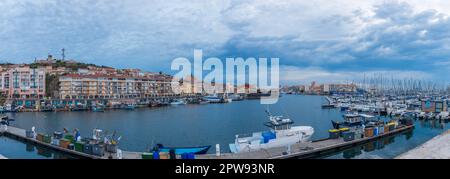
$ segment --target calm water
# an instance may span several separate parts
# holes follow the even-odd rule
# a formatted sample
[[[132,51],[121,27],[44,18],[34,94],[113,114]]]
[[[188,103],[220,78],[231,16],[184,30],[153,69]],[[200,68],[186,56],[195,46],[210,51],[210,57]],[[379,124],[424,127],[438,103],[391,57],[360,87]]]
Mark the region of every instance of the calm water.
[[[148,150],[153,144],[161,143],[167,146],[181,147],[186,146],[195,146],[220,144],[222,152],[228,152],[228,144],[233,142],[235,134],[242,134],[265,130],[267,129],[263,124],[267,119],[264,111],[267,106],[259,104],[259,100],[247,100],[224,104],[190,105],[164,107],[151,109],[147,108],[130,111],[118,110],[101,113],[89,112],[27,113],[8,114],[17,120],[12,125],[28,129],[35,125],[38,132],[51,133],[56,130],[61,130],[65,127],[69,129],[78,128],[83,136],[90,136],[93,128],[100,128],[110,132],[117,131],[122,137],[120,144],[121,149],[133,151],[141,151]],[[282,114],[291,118],[299,125],[309,125],[315,128],[313,139],[318,139],[328,137],[327,131],[332,127],[330,119],[341,120],[341,114],[339,110],[320,109],[324,99],[319,96],[308,96],[284,95],[277,104],[270,106],[270,111],[275,114]],[[416,129],[412,133],[395,137],[386,142],[379,142],[387,145],[376,145],[377,150],[372,150],[372,144],[367,143],[368,147],[362,146],[342,153],[332,154],[328,158],[391,158],[417,146],[429,139],[439,134],[445,129],[450,129],[444,124],[433,124],[427,123],[421,124],[418,120]],[[12,142],[4,137],[0,140],[8,140],[8,142],[0,142],[0,153],[9,158],[16,158],[15,152],[4,152],[13,146],[21,146],[16,142]],[[26,148],[22,146],[22,152]],[[34,158],[27,156],[23,158]]]

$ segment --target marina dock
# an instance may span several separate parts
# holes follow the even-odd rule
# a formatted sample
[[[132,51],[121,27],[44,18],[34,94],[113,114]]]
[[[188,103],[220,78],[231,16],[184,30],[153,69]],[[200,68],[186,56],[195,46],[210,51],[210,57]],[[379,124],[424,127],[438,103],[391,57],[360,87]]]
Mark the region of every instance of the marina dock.
[[[33,138],[26,137],[26,130],[10,126],[9,127],[8,125],[7,130],[0,131],[0,134],[9,137],[23,141],[32,143],[43,147],[61,152],[69,155],[79,157],[77,158],[92,159],[101,159],[102,157],[87,154],[73,150],[66,149],[64,148],[40,141]]]
[[[400,125],[399,127],[389,132],[372,137],[367,137],[350,141],[346,141],[342,138],[334,139],[323,139],[301,144],[295,144],[289,147],[281,147],[249,152],[237,153],[224,153],[219,156],[212,154],[196,155],[196,159],[288,159],[295,158],[299,159],[310,158],[316,158],[328,153],[336,152],[358,145],[373,141],[377,139],[412,130],[415,125]],[[26,130],[10,126],[9,125],[6,131],[0,131],[1,134],[9,137],[28,142],[67,154],[80,158],[91,159],[106,159],[110,158],[117,159],[117,154],[105,153],[105,155],[101,157],[63,148],[31,138],[26,137]],[[120,151],[122,159],[142,159],[143,152]],[[450,137],[450,135],[446,136]]]
[[[435,137],[423,144],[416,148],[398,156],[396,159],[450,159],[450,129],[442,134],[439,135]]]
[[[373,141],[381,138],[404,132],[414,129],[414,125],[407,126],[400,126],[396,129],[392,131],[376,136],[372,137],[368,137],[346,142],[341,138],[337,139],[325,139],[313,141],[308,143],[298,144],[293,144],[290,148],[286,147],[271,148],[271,149],[248,152],[238,153],[228,153],[217,156],[214,154],[201,155],[195,156],[199,159],[295,159],[293,158],[300,159],[314,158],[319,157],[327,153],[335,152],[358,145]]]

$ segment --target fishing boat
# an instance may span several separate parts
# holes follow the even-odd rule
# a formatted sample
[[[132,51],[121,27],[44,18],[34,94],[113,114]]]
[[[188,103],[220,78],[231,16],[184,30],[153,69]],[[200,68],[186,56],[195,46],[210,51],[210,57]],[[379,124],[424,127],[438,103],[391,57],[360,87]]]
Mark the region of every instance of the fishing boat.
[[[238,94],[233,94],[228,97],[231,99],[233,100],[231,101],[242,101],[244,99],[243,96],[242,96]]]
[[[289,146],[298,143],[309,141],[314,132],[313,128],[309,126],[292,126],[294,122],[290,118],[286,118],[282,116],[275,116],[266,111],[268,115],[269,120],[270,121],[264,124],[271,129],[269,131],[259,132],[254,133],[250,135],[241,136],[236,134],[235,142],[229,145],[230,151],[233,153],[237,153],[253,151],[272,148],[277,147]]]
[[[174,105],[182,105],[186,104],[186,101],[185,101],[181,99],[177,99],[175,100],[174,100],[169,104]]]
[[[4,113],[7,112],[5,108],[2,106],[0,106],[0,113]]]
[[[15,107],[11,104],[6,104],[5,109],[4,107],[4,112],[17,112],[24,107],[22,106],[17,106]]]
[[[175,154],[179,155],[187,153],[200,154],[206,154],[208,150],[209,150],[211,146],[190,147],[166,147],[161,144],[157,144],[156,150],[157,150],[160,152],[168,153],[172,150],[174,150]]]
[[[337,106],[334,104],[323,104],[322,107],[323,109],[327,109],[334,108]]]
[[[47,105],[43,106],[40,107],[40,112],[52,112],[54,110],[53,106]]]
[[[204,96],[203,99],[205,101],[207,101],[211,103],[220,103],[222,102],[222,98],[218,97],[217,94],[212,95]]]
[[[88,110],[87,106],[84,104],[79,102],[74,105],[71,105],[70,108],[71,111],[84,111]]]
[[[333,120],[331,121],[334,128],[337,129],[338,129],[343,126],[349,127],[358,126],[362,125],[363,121],[363,117],[359,114],[355,113],[351,114],[343,114],[344,120],[343,122],[338,122]]]

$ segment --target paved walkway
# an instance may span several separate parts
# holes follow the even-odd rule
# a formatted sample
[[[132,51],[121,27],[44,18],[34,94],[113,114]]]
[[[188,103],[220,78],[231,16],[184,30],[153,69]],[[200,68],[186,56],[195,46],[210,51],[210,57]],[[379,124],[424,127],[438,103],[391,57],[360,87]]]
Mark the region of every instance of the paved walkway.
[[[442,134],[437,136],[418,147],[396,157],[398,159],[450,159],[450,129]]]

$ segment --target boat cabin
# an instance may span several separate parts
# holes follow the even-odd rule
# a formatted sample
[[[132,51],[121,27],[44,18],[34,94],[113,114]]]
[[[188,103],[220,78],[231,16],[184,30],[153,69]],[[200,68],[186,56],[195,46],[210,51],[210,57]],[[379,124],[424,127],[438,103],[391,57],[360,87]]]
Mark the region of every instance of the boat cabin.
[[[276,131],[281,130],[286,130],[291,128],[293,123],[294,123],[291,119],[287,118],[285,118],[282,116],[269,116],[269,120],[271,120],[264,125]]]
[[[362,116],[358,114],[345,114],[344,117],[345,122],[351,123],[355,123],[360,122],[363,120],[363,116]]]

